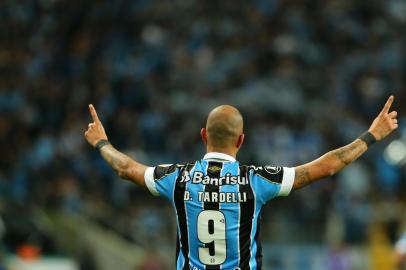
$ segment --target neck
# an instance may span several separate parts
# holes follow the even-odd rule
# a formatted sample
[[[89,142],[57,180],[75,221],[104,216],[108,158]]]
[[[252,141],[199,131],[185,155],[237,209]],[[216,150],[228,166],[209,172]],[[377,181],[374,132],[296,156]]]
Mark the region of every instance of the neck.
[[[207,148],[207,153],[214,152],[223,153],[231,156],[235,158],[236,158],[237,153],[238,149],[223,148],[213,147],[208,145]]]

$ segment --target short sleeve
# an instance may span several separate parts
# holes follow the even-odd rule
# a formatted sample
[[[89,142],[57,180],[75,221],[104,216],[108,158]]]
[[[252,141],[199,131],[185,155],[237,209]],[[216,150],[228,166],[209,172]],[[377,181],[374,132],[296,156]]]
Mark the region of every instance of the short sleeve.
[[[288,196],[292,189],[294,181],[295,176],[295,172],[294,168],[284,167],[264,166],[259,167],[254,167],[251,171],[251,184],[258,199],[265,203],[271,199],[280,196]]]
[[[145,172],[144,177],[146,186],[151,193],[156,196],[162,195],[171,200],[173,195],[173,191],[174,185],[178,176],[179,170],[177,165],[173,164],[174,165],[161,165],[154,167],[149,167]]]

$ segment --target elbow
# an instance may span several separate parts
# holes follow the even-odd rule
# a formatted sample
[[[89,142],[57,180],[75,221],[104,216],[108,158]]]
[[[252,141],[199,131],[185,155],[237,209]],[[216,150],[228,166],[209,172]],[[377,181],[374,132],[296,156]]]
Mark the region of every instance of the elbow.
[[[336,174],[337,172],[334,168],[330,168],[329,170],[328,168],[327,175],[327,176],[331,176],[330,177]]]
[[[330,177],[336,174],[337,174],[340,169],[339,165],[332,159],[331,159],[329,154],[325,154],[327,155],[323,156],[323,159],[320,160],[319,165],[320,170],[323,172],[324,177]]]
[[[131,172],[133,168],[133,164],[129,163],[131,162],[127,162],[122,164],[121,164],[115,168],[115,170],[118,176],[123,179],[128,180],[130,177]]]
[[[324,176],[326,177],[330,177],[334,175],[338,172],[337,168],[331,164],[326,164],[322,167],[322,171],[324,171]]]
[[[328,164],[324,169],[326,173],[326,176],[329,177],[335,175],[338,171],[337,167],[332,164]]]

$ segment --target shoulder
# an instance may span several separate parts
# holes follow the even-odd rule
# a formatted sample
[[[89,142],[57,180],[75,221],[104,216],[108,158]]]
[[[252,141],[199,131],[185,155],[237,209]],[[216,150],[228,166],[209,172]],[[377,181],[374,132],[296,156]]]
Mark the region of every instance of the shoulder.
[[[251,173],[256,176],[259,176],[269,181],[280,184],[282,181],[282,179],[284,168],[280,166],[275,166],[267,165],[263,166],[249,165],[241,165],[240,167],[240,171],[243,172]]]
[[[178,172],[181,171],[189,170],[193,168],[196,162],[190,162],[188,163],[166,164],[162,164],[155,167],[154,173],[154,177],[157,181],[158,180],[168,175],[170,175]]]

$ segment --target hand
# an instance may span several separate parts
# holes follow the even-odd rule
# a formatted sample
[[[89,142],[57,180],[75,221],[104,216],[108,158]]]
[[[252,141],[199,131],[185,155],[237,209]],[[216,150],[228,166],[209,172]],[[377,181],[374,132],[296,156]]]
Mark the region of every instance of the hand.
[[[96,146],[97,142],[98,142],[103,139],[107,141],[107,136],[106,134],[103,126],[97,115],[96,111],[93,105],[91,103],[89,106],[89,110],[92,117],[93,122],[88,125],[88,129],[87,130],[84,134],[86,139],[88,143],[94,147]]]
[[[394,96],[390,96],[381,112],[379,114],[374,120],[368,131],[375,137],[377,141],[381,140],[387,136],[394,130],[398,128],[397,112],[395,111],[389,112],[391,106],[394,100]]]

